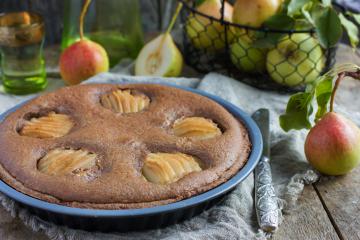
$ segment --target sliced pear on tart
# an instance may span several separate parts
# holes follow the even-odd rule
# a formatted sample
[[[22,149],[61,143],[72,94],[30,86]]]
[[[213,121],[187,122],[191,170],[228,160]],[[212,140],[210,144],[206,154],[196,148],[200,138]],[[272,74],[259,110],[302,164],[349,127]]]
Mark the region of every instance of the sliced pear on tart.
[[[104,107],[116,113],[134,113],[142,111],[145,108],[150,105],[150,100],[146,95],[139,93],[132,93],[131,90],[121,90],[119,89],[117,90],[107,94],[102,95],[100,101],[103,107]]]
[[[37,166],[38,170],[43,173],[50,175],[65,175],[69,174],[84,175],[90,170],[98,168],[97,163],[98,158],[97,154],[89,152],[90,151],[79,149],[80,150],[68,149],[57,148],[50,151],[43,157],[38,161]]]
[[[158,184],[167,184],[175,182],[188,174],[192,172],[198,172],[202,170],[199,164],[198,159],[192,156],[186,154],[180,153],[149,153],[146,157],[142,171],[145,178],[150,182]]]
[[[185,118],[177,119],[173,125],[173,130],[175,135],[179,137],[188,137],[200,140],[213,138],[222,134],[221,130],[219,128],[216,123],[209,119],[201,117],[189,117]]]
[[[52,111],[48,115],[37,118],[35,117],[25,122],[22,128],[19,133],[23,136],[33,137],[42,139],[49,138],[55,138],[64,136],[70,132],[74,125],[73,121],[71,119],[68,115],[56,113]]]

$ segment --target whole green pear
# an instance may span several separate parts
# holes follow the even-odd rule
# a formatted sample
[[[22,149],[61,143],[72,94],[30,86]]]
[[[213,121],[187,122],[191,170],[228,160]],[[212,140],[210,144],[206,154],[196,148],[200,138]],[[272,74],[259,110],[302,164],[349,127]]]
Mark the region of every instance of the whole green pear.
[[[342,175],[347,173],[360,164],[360,129],[350,120],[337,113],[329,112],[324,115],[308,133],[305,144],[305,152],[307,159],[311,165],[321,173],[329,175]]]
[[[237,39],[237,41],[232,44],[230,48],[230,57],[233,64],[240,70],[244,72],[252,73],[257,72],[263,72],[265,69],[266,57],[267,49],[263,49],[257,48],[252,46],[252,41],[249,36],[243,35]]]
[[[313,82],[320,74],[323,69],[325,62],[325,57],[317,39],[306,33],[297,33],[290,36],[287,36],[279,41],[276,48],[269,51],[267,55],[266,67],[269,74],[273,80],[281,84],[289,86],[295,86],[300,84]]]

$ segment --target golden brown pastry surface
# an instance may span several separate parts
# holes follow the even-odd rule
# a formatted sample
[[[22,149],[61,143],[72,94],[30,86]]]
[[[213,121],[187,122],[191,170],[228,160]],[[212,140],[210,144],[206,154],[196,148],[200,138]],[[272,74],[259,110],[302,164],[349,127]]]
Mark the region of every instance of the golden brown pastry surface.
[[[139,208],[148,207],[170,203],[201,193],[215,187],[231,178],[247,161],[251,148],[247,131],[244,126],[219,104],[205,97],[175,88],[152,84],[128,84],[124,85],[104,84],[89,84],[63,88],[30,101],[8,116],[0,125],[0,176],[2,180],[19,191],[45,201],[74,207],[106,209]]]

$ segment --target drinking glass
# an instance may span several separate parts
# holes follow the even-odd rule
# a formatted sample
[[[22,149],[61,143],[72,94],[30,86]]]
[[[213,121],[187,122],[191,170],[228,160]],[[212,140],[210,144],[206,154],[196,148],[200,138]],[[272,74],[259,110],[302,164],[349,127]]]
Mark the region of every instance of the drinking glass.
[[[43,55],[44,32],[45,33],[43,20],[41,16],[35,13],[27,12],[15,12],[9,13],[0,14],[0,39],[1,67],[2,83],[6,92],[19,95],[32,93],[40,91],[46,88],[47,84],[45,66]]]

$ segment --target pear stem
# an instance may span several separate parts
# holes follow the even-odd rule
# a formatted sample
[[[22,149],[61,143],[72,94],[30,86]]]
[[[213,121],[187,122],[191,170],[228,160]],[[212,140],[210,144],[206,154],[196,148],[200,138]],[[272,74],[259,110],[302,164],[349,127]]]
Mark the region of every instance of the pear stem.
[[[179,2],[174,14],[168,27],[165,33],[165,34],[170,33],[170,32],[172,29],[180,12],[182,8],[183,4],[180,2]]]
[[[341,81],[342,81],[346,74],[345,72],[340,72],[342,73],[338,74],[338,78],[337,78],[331,95],[330,106],[330,112],[333,112],[334,99],[335,99],[336,92]]]
[[[348,76],[358,80],[360,80],[360,69],[355,72],[346,72],[348,71],[340,72],[338,75],[337,79],[336,79],[334,87],[331,95],[330,104],[330,112],[333,112],[334,108],[334,102],[336,93],[339,86],[341,82],[344,78]]]
[[[163,35],[161,39],[161,41],[158,47],[154,53],[154,56],[159,56],[166,37],[171,31],[181,10],[183,5],[181,2],[179,2],[176,9],[174,14],[171,20],[169,25],[168,25],[167,29]]]
[[[85,0],[84,4],[82,8],[79,20],[79,31],[80,39],[83,40],[84,36],[83,28],[85,15],[86,15],[88,8],[91,2],[91,0]]]

